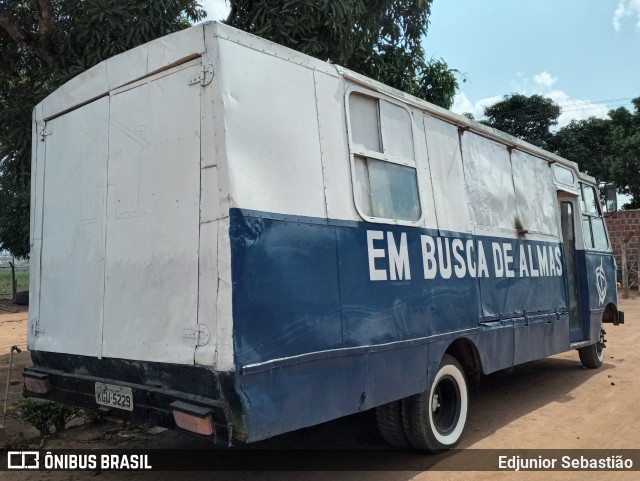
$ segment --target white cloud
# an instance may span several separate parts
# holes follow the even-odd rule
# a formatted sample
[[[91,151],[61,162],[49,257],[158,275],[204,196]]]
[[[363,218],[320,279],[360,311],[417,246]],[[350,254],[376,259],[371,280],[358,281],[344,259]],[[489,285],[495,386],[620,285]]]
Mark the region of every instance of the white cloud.
[[[228,0],[204,0],[200,2],[207,14],[205,21],[218,20],[225,20],[230,10],[230,6]]]
[[[496,96],[482,99],[476,102],[471,102],[467,97],[464,92],[460,92],[454,96],[454,103],[451,109],[454,112],[459,114],[468,113],[472,113],[475,119],[480,120],[484,118],[484,112],[485,108],[498,102],[504,98],[501,96]]]
[[[560,90],[553,90],[543,95],[553,100],[563,108],[558,119],[557,129],[567,125],[573,120],[584,120],[591,117],[604,118],[608,118],[607,114],[609,110],[608,105],[601,103],[595,103],[588,100],[576,99],[571,98],[568,94]]]
[[[609,109],[606,104],[594,102],[589,100],[572,98],[569,94],[553,86],[560,80],[547,72],[543,71],[528,78],[520,73],[516,74],[516,78],[512,81],[513,92],[529,96],[536,94],[549,98],[559,105],[562,109],[556,128],[567,126],[572,120],[582,120],[591,117],[606,118]],[[476,119],[480,120],[484,118],[484,109],[503,99],[500,95],[486,98],[473,102],[466,96],[464,92],[460,92],[455,96],[452,111],[460,114],[468,112],[472,113]]]
[[[636,25],[636,29],[640,31],[640,0],[620,0],[615,9],[612,21],[613,26],[616,31],[620,31],[622,28],[622,21],[627,17],[635,17]]]
[[[534,74],[533,79],[534,83],[540,87],[545,88],[550,88],[557,82],[558,78],[553,76],[547,72],[544,71],[539,74]]]

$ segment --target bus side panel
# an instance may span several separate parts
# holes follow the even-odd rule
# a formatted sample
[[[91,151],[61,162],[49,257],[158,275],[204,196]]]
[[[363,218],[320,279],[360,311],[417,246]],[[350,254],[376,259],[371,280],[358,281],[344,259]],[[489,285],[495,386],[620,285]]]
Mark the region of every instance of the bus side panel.
[[[478,302],[476,292],[475,280],[469,276],[458,278],[453,274],[449,280],[438,276],[425,282],[422,261],[421,233],[430,234],[435,238],[437,231],[377,225],[369,225],[362,223],[358,229],[338,229],[338,246],[340,258],[341,296],[345,342],[345,347],[389,342],[426,337],[473,328],[477,325]],[[402,238],[407,238],[407,268],[398,270],[390,252],[394,245],[402,252]],[[387,280],[371,280],[372,269]],[[370,261],[366,257],[375,249],[380,256]],[[378,237],[368,250],[368,237],[373,235]]]
[[[544,276],[505,277],[496,266],[507,244],[514,253],[518,242],[524,243],[528,266],[541,264],[529,259],[528,250],[557,251],[561,263],[561,251],[557,243],[488,237],[478,238],[443,236],[431,229],[379,225],[231,209],[230,226],[233,295],[234,347],[238,390],[244,402],[250,441],[337,418],[425,390],[450,342],[459,337],[468,337],[477,345],[485,371],[490,372],[568,349],[566,306],[562,275],[547,268]],[[480,319],[475,283],[477,276],[482,276],[484,294],[495,299],[512,295],[525,302],[500,319],[486,322]],[[425,280],[423,240],[430,237],[445,254],[427,254],[435,268]],[[458,251],[458,260],[447,246],[457,239],[466,250]],[[473,274],[461,267],[463,258],[476,265]],[[486,258],[486,269],[480,269],[479,254]],[[538,296],[525,294],[537,288]],[[558,298],[550,294],[559,290]]]
[[[491,320],[517,317],[544,312],[566,309],[566,297],[564,275],[563,251],[560,244],[554,242],[482,237],[483,247],[489,263],[489,275],[479,277],[482,304],[483,320]]]

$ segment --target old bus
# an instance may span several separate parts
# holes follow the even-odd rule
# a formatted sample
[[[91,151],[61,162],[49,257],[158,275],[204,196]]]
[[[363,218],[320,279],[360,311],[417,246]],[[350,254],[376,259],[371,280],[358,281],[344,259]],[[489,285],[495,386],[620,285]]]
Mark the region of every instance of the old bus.
[[[434,451],[454,446],[461,438],[468,412],[467,380],[473,374],[485,374],[576,348],[584,365],[594,368],[603,363],[603,322],[620,324],[613,258],[594,179],[580,172],[576,164],[367,78],[218,23],[205,23],[154,41],[100,63],[56,90],[34,109],[31,217],[31,301],[28,344],[34,364],[25,371],[25,394],[108,411],[111,415],[193,432],[223,445],[252,442],[375,407],[383,438],[393,445]]]

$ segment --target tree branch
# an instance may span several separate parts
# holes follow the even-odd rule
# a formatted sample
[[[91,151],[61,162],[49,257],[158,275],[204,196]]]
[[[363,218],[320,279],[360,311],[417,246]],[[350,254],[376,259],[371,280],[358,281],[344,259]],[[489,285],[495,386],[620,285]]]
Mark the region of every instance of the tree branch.
[[[39,13],[39,17],[38,34],[41,40],[44,40],[48,36],[51,29],[52,23],[52,10],[50,0],[36,0],[38,7]]]
[[[232,25],[232,23],[231,23],[235,17],[237,13],[237,7],[236,2],[232,2],[230,10],[228,15],[225,21],[224,22],[225,24]]]
[[[22,32],[16,24],[8,17],[0,12],[0,27],[19,45],[31,51],[42,60],[49,65],[53,64],[55,60],[53,53],[48,49],[42,46],[41,42],[37,42],[33,35]],[[49,26],[50,24],[50,16],[49,18]]]
[[[37,36],[38,48],[47,53],[48,58],[42,58],[50,65],[53,63],[55,58],[54,45],[51,38],[53,27],[52,20],[53,14],[50,0],[36,0],[39,12],[38,19],[38,34]]]
[[[29,43],[25,35],[19,29],[16,24],[13,23],[10,18],[1,13],[0,14],[0,27],[6,31],[14,40],[16,42],[30,49]]]

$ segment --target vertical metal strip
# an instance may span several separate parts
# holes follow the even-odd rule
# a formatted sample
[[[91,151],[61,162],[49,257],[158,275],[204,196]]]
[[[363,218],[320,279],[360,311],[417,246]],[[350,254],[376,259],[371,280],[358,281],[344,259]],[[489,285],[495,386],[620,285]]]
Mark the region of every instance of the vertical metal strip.
[[[42,163],[36,156],[36,189],[38,186],[38,169],[42,168],[42,184],[40,208],[41,213],[40,226],[40,246],[38,255],[39,259],[38,286],[38,311],[36,314],[36,321],[34,325],[34,338],[37,338],[42,320],[40,314],[41,308],[42,276],[43,260],[42,255],[44,243],[44,201],[45,197],[46,171],[46,158],[47,150],[46,137],[41,141],[45,143],[43,148]],[[46,122],[43,121],[42,129],[45,130],[46,126]],[[37,125],[36,126],[36,134],[38,134]],[[36,190],[36,197],[38,192],[39,191]],[[36,198],[36,206],[37,202],[37,196]]]
[[[427,116],[423,111],[422,116],[422,129],[425,143],[426,153],[426,160],[429,165],[429,183],[431,187],[431,197],[433,202],[434,210],[434,215],[436,222],[436,227],[440,233],[440,222],[438,218],[438,210],[436,201],[435,196],[435,189],[433,183],[433,176],[431,163],[431,159],[429,151],[429,143],[427,133],[427,127],[426,122]],[[423,213],[423,217],[425,216]]]
[[[196,330],[196,334],[193,355],[192,364],[196,365],[196,352],[198,347],[200,335],[199,332],[200,298],[200,285],[201,265],[202,254],[201,250],[202,224],[202,181],[203,157],[202,136],[203,112],[207,110],[203,108],[202,104],[203,100],[202,89],[205,88],[205,71],[204,60],[201,56],[202,66],[201,65],[202,79],[198,92],[199,102],[199,147],[199,178],[198,201],[199,210],[198,213],[198,248],[196,289],[197,293],[196,298],[195,314],[196,314],[194,329]]]
[[[317,86],[316,71],[313,69],[314,92],[315,100],[316,117],[317,121],[318,143],[320,151],[321,167],[322,171],[323,187],[324,194],[325,214],[325,218],[329,218],[329,211],[327,185],[326,187],[325,169],[324,154],[323,143],[322,124],[320,115],[319,111],[318,84]]]
[[[479,313],[477,313],[478,317],[478,323],[483,322],[484,314],[483,299],[484,299],[481,287],[480,277],[477,275],[475,279]],[[458,127],[458,142],[462,167],[464,182],[465,180],[465,189],[468,185],[467,180],[467,176],[465,168],[464,151],[462,141],[462,136],[468,129]],[[473,227],[472,234],[474,241],[476,256],[479,249],[478,246],[478,237],[476,231],[476,224],[470,218],[470,222]],[[467,199],[468,197],[468,188],[467,190]]]
[[[103,200],[103,243],[102,247],[103,255],[103,277],[102,304],[100,311],[99,330],[100,333],[98,351],[98,359],[102,359],[103,354],[104,340],[105,310],[106,298],[107,262],[108,216],[109,194],[109,169],[111,158],[110,152],[111,148],[111,100],[112,96],[109,92],[107,107],[107,122],[106,126],[107,144],[106,169],[106,175],[104,189],[105,192]]]

